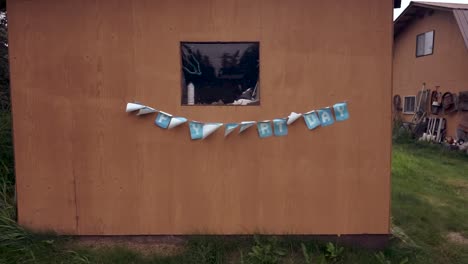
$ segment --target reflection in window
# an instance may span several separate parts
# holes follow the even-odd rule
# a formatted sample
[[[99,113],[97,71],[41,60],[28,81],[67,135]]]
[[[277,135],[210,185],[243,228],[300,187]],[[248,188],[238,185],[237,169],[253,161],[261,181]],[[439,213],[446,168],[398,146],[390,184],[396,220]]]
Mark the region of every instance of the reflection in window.
[[[182,99],[181,100],[183,105],[259,105],[260,101],[259,94],[259,42],[205,42],[201,43],[187,42],[181,42]]]
[[[434,32],[435,31],[431,31],[417,35],[417,42],[416,55],[417,57],[422,56],[430,55],[433,54],[434,33]]]

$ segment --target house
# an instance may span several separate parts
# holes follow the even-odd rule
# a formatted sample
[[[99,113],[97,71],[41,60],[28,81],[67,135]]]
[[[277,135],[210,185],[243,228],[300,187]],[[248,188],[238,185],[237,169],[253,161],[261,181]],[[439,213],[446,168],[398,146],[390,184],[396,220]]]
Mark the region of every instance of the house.
[[[412,120],[419,100],[417,96],[424,84],[426,89],[430,90],[426,106],[427,117],[441,117],[446,119],[446,136],[456,137],[456,129],[460,122],[462,115],[467,114],[468,104],[466,97],[468,93],[468,4],[460,4],[421,2],[411,2],[404,12],[394,21],[393,85],[393,95],[399,95],[401,99],[401,117],[408,122]],[[447,104],[443,105],[442,98],[445,93],[447,97],[453,95],[454,102],[459,101],[458,107],[451,107]],[[434,90],[437,97],[437,104],[432,97]],[[457,98],[462,91],[462,98]]]
[[[272,0],[268,1],[236,0],[106,1],[9,0],[8,4],[15,155],[19,223],[27,228],[79,235],[216,234],[295,234],[388,235],[390,225],[390,186],[391,142],[391,108],[392,12],[395,2],[370,0],[348,1]],[[288,126],[288,136],[260,138],[255,128],[224,137],[221,128],[204,140],[191,140],[187,123],[172,129],[162,129],[155,125],[156,114],[137,116],[125,112],[125,104],[135,101],[193,120],[224,123],[287,117],[293,111],[303,113],[345,101],[349,104],[350,120],[309,130],[302,119]],[[258,105],[228,105],[206,96],[204,100],[220,104],[197,104],[197,88],[234,80],[243,96],[252,87],[258,95]],[[218,72],[233,68],[243,74],[243,80],[220,78]],[[260,70],[244,72],[245,67],[256,68]]]

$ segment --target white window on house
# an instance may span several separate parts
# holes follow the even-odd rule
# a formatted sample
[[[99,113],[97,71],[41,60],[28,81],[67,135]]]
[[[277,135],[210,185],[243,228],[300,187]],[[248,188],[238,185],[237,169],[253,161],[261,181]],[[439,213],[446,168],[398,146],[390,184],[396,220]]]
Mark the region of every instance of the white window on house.
[[[415,110],[415,108],[416,96],[405,96],[404,99],[404,104],[403,113],[408,114],[414,114]]]
[[[417,35],[416,46],[416,57],[424,56],[433,54],[434,38],[434,31],[430,31]]]

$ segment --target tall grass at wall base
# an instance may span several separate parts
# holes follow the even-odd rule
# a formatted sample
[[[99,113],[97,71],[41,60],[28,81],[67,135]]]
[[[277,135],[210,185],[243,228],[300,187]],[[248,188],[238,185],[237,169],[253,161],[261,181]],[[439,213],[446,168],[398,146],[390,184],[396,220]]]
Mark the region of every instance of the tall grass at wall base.
[[[64,238],[49,234],[39,234],[31,232],[17,224],[15,193],[14,158],[13,151],[12,122],[11,113],[8,108],[0,110],[0,264],[21,263],[88,263],[86,258],[73,251],[64,249],[63,244]]]
[[[67,248],[65,245],[67,238],[54,235],[55,234],[45,234],[33,233],[17,224],[16,219],[16,208],[12,194],[12,187],[4,178],[0,178],[0,264],[41,263],[90,263],[87,257],[73,250]]]
[[[12,127],[12,123],[11,112],[7,111],[0,111],[0,178],[9,185],[13,186],[15,181],[14,174],[14,165],[13,146]]]

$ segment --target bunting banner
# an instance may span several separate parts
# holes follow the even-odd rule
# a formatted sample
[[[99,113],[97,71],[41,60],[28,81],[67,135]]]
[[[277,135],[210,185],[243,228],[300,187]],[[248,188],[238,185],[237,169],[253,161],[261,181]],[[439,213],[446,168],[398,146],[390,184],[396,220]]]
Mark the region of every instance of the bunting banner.
[[[282,118],[280,119],[275,119],[273,120],[274,134],[276,136],[286,136],[288,133],[288,126],[287,128],[288,122],[288,118]],[[293,120],[291,123],[294,122]]]
[[[244,121],[240,123],[240,127],[239,134],[251,127],[257,122],[254,121]]]
[[[239,125],[240,124],[234,123],[230,123],[226,124],[225,132],[224,136],[226,137],[227,136],[235,130]]]
[[[159,112],[156,118],[155,123],[158,126],[162,128],[166,128],[170,129],[187,122],[187,119],[183,117],[174,117],[171,115],[167,113],[160,111]]]
[[[296,112],[291,112],[287,119],[287,125],[289,125],[296,121],[298,119],[302,116],[302,114],[294,113]]]
[[[165,129],[171,129],[188,122],[191,140],[203,140],[212,134],[221,127],[225,125],[224,137],[226,137],[239,128],[239,134],[245,131],[256,124],[259,138],[266,138],[274,136],[279,137],[288,135],[288,127],[301,117],[303,118],[306,126],[309,130],[314,130],[320,126],[325,127],[333,125],[335,121],[339,122],[347,120],[350,117],[348,109],[347,102],[336,103],[331,107],[326,107],[304,113],[291,112],[287,117],[261,121],[244,121],[236,123],[207,122],[191,121],[184,117],[178,117],[143,104],[135,102],[133,103],[127,103],[126,110],[127,113],[136,112],[137,116],[145,115],[153,113],[157,113],[156,118],[154,122],[156,126]]]
[[[304,120],[308,129],[311,130],[315,129],[316,128],[321,124],[316,112],[317,111],[311,111],[304,114],[303,113]]]
[[[333,124],[334,122],[332,115],[331,108],[329,107],[328,107],[318,110],[319,119],[320,119],[321,126],[328,126]]]
[[[348,119],[349,117],[348,109],[347,108],[347,104],[345,103],[338,103],[333,106],[337,121],[343,121]]]
[[[157,112],[157,110],[148,106],[143,105],[138,103],[128,103],[126,108],[126,112],[133,112],[138,110],[137,114],[135,115],[141,115],[153,113]]]
[[[269,137],[273,135],[271,124],[269,120],[264,120],[266,121],[261,121],[257,123],[257,127],[259,136],[260,138],[264,138]]]
[[[137,115],[143,115],[157,112],[157,110],[153,108],[146,106],[143,108],[139,109],[139,112],[138,110]]]
[[[189,124],[190,133],[191,137],[192,140],[203,139],[204,139],[210,135],[223,125],[222,123],[203,123],[195,121],[190,121]]]
[[[129,112],[131,112],[144,108],[145,106],[141,104],[137,103],[127,103],[126,110],[127,114]]]

